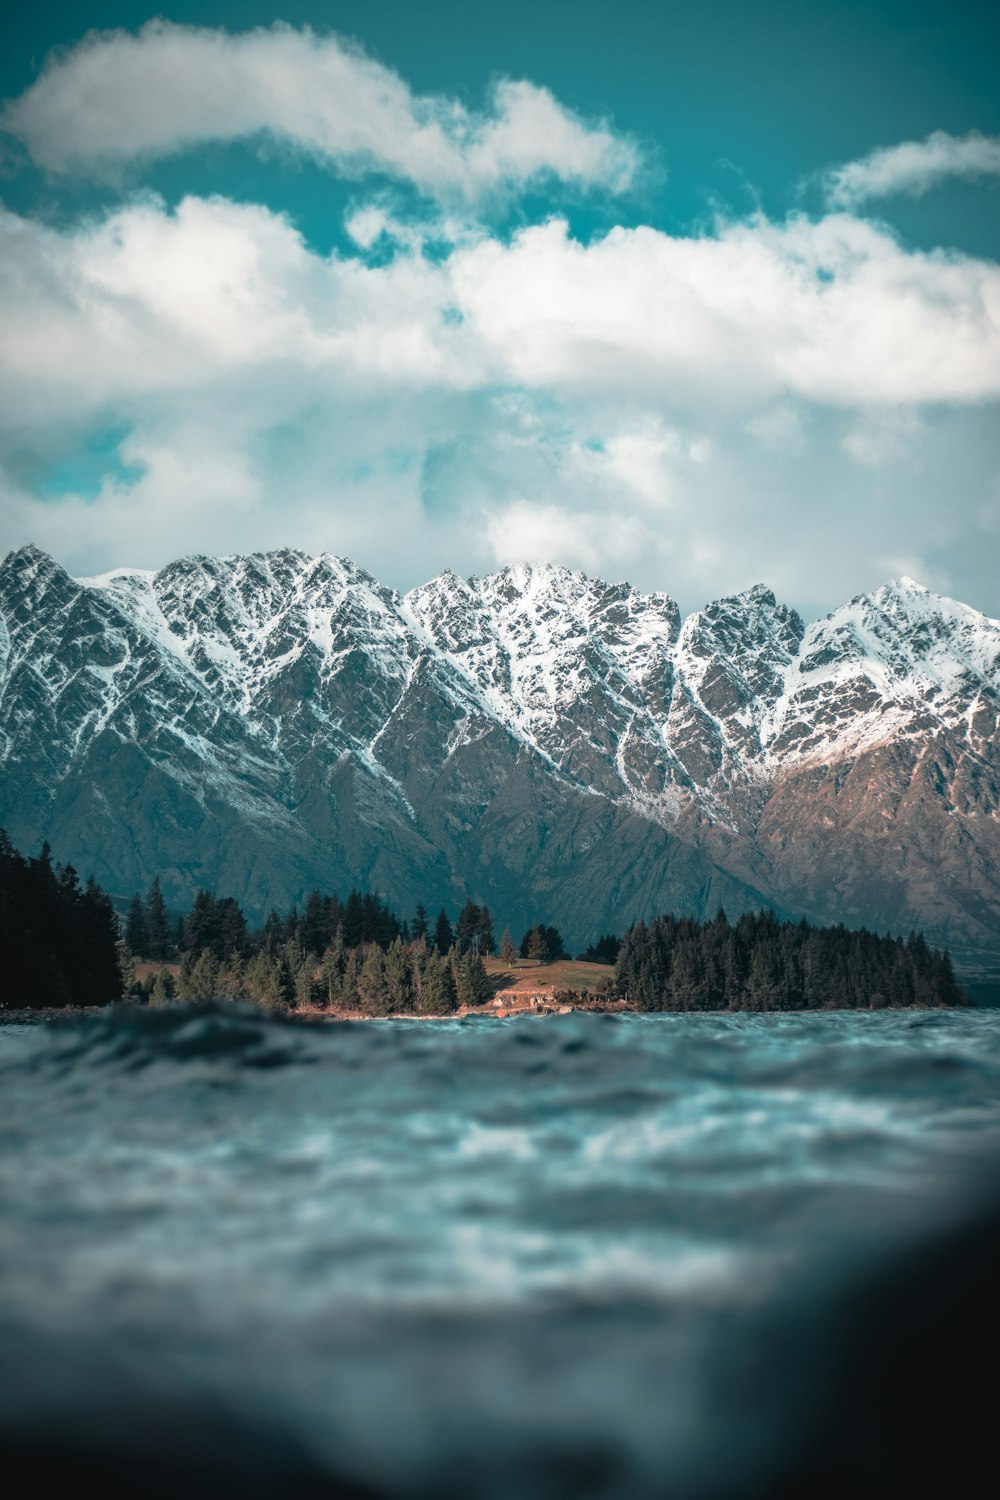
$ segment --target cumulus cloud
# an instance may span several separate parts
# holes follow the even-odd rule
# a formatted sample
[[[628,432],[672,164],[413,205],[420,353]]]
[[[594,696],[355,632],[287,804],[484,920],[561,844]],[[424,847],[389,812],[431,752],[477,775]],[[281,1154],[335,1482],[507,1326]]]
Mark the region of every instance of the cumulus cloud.
[[[50,419],[51,412],[203,388],[270,365],[294,388],[300,374],[319,392],[329,380],[381,392],[487,389],[490,385],[650,404],[753,410],[789,394],[843,408],[982,400],[1000,396],[1000,265],[974,258],[905,250],[885,231],[844,215],[774,224],[762,218],[730,225],[713,237],[683,238],[646,228],[616,229],[587,245],[574,239],[561,219],[523,230],[508,242],[482,235],[433,260],[403,250],[374,266],[359,255],[316,255],[286,218],[260,206],[188,197],[173,211],[149,197],[80,228],[56,229],[5,211],[1,215],[0,345],[7,373],[0,379],[8,420]]]
[[[178,553],[292,544],[351,553],[392,582],[407,586],[447,564],[470,571],[523,556],[562,561],[671,590],[689,605],[763,577],[801,606],[833,603],[878,578],[901,533],[988,609],[996,583],[971,535],[974,511],[1000,469],[995,402],[1000,395],[1000,266],[975,258],[907,251],[886,231],[845,214],[775,223],[758,216],[696,239],[624,228],[583,244],[557,219],[500,241],[482,231],[429,258],[403,239],[373,262],[364,251],[389,221],[358,219],[353,253],[316,254],[288,219],[261,206],[189,197],[172,210],[148,196],[83,225],[59,227],[0,213],[0,457],[6,484],[0,546],[35,539],[84,573],[125,561],[152,565]],[[73,479],[80,453],[99,440],[113,449],[95,489]]]
[[[836,208],[852,208],[866,201],[902,194],[918,197],[951,178],[975,179],[990,176],[1000,176],[1000,137],[988,136],[975,131],[961,137],[937,130],[921,141],[909,141],[890,147],[876,149],[864,158],[828,169],[823,178],[828,202]]]
[[[475,114],[454,97],[414,94],[399,75],[344,39],[282,24],[237,34],[156,20],[134,33],[119,30],[92,33],[75,47],[52,55],[35,84],[3,109],[0,125],[23,142],[36,162],[56,173],[113,168],[134,159],[165,157],[199,145],[269,135],[310,154],[340,174],[356,178],[375,171],[402,180],[433,197],[469,200],[555,178],[580,187],[622,191],[634,184],[642,163],[638,148],[603,122],[584,122],[545,89],[525,81],[501,80],[494,85],[487,110]]]

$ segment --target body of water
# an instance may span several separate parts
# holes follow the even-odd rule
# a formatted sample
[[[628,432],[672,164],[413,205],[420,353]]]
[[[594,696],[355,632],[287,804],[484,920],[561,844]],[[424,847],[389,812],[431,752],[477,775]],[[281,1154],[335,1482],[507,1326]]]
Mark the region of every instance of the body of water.
[[[945,1292],[979,1297],[976,1219],[1000,1183],[1000,1012],[595,1017],[300,1025],[245,1013],[164,1009],[0,1029],[0,1431],[11,1459],[78,1476],[86,1466],[123,1494],[365,1495],[465,1500],[818,1494],[806,1475],[838,1422],[853,1424],[844,1452],[866,1453],[873,1398],[867,1339],[920,1401],[914,1441],[944,1410],[952,1422],[961,1370],[935,1371],[941,1328],[931,1325],[914,1345],[927,1366],[918,1380],[905,1351]],[[946,1321],[959,1341],[970,1338],[965,1302]],[[896,1444],[890,1407],[875,1425]]]

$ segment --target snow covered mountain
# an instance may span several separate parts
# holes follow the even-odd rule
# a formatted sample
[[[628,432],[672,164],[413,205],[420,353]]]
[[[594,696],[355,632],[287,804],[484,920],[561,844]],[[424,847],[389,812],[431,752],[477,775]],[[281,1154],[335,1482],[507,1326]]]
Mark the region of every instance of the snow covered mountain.
[[[346,559],[287,551],[228,559],[185,558],[154,574],[127,569],[80,581],[30,546],[0,563],[0,823],[26,848],[48,836],[57,852],[123,895],[161,872],[169,900],[184,901],[201,882],[240,897],[254,911],[299,897],[309,886],[378,888],[402,908],[483,899],[513,928],[542,913],[575,943],[666,908],[738,911],[766,900],[785,911],[894,929],[922,926],[972,965],[1000,968],[1000,624],[902,578],[808,626],[763,586],[711,604],[682,622],[673,600],[555,567],[517,567],[465,581],[449,572],[402,597]]]

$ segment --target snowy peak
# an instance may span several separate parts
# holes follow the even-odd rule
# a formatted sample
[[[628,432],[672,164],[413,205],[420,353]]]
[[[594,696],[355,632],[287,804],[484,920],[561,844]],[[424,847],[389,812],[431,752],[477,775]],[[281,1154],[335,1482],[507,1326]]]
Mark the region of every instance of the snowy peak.
[[[448,571],[403,597],[345,558],[286,550],[225,558],[186,557],[155,572],[128,568],[77,581],[37,548],[26,547],[0,562],[0,820],[26,848],[45,838],[119,892],[147,884],[158,871],[180,901],[200,882],[241,895],[255,911],[299,897],[311,884],[376,887],[400,902],[497,899],[515,922],[545,912],[576,933],[581,914],[612,927],[671,907],[711,915],[721,899],[733,911],[772,898],[786,910],[905,928],[918,925],[991,953],[1000,917],[1000,657],[1000,623],[902,578],[859,596],[808,627],[763,584],[709,603],[682,622],[673,599],[563,568],[524,565],[465,580]]]
[[[901,734],[922,735],[966,721],[973,730],[982,703],[995,703],[1000,689],[1000,623],[956,601],[936,594],[904,577],[855,598],[806,630],[797,660],[789,666],[784,693],[775,704],[763,734],[772,755],[824,756],[848,753]]]
[[[672,821],[685,797],[717,798],[720,788],[766,782],[787,759],[829,757],[936,724],[967,723],[978,744],[993,722],[978,711],[1000,691],[1000,624],[902,577],[856,598],[809,627],[764,584],[710,603],[682,622],[674,600],[556,566],[519,565],[465,580],[448,571],[402,598],[348,559],[285,549],[247,556],[182,558],[157,572],[124,568],[76,582],[36,547],[10,554],[0,569],[0,660],[8,677],[16,654],[48,663],[51,688],[86,670],[75,734],[110,724],[140,665],[186,705],[202,697],[293,757],[322,742],[328,754],[377,755],[386,725],[419,688],[446,700],[455,723],[491,722],[557,771],[605,795],[635,799],[647,814]],[[100,713],[82,707],[97,692]]]

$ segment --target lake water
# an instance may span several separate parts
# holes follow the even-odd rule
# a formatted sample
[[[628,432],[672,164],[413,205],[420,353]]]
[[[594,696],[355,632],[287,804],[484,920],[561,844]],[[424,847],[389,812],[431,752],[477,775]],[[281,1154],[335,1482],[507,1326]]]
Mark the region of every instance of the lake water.
[[[870,1283],[986,1203],[1000,1167],[1000,1012],[738,1016],[569,1016],[302,1026],[249,1014],[166,1011],[120,1013],[46,1025],[0,1027],[0,1434],[19,1455],[54,1450],[120,1466],[172,1474],[185,1493],[242,1494],[477,1497],[716,1496],[772,1493],[795,1433],[805,1430],[847,1306]]]

